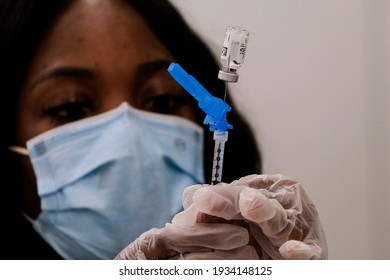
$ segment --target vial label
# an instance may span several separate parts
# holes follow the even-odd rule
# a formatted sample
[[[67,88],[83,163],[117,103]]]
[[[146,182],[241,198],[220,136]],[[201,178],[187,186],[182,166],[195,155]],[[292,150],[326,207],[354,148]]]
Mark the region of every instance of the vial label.
[[[249,31],[246,30],[240,27],[233,26],[229,26],[226,31],[225,37],[221,51],[220,59],[224,70],[230,72],[235,71],[243,64],[247,47],[249,35]]]

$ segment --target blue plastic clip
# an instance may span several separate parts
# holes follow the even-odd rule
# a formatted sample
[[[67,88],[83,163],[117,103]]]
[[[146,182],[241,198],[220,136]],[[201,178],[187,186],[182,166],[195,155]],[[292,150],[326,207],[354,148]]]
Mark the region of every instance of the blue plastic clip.
[[[168,66],[168,71],[173,78],[189,93],[198,101],[198,107],[206,113],[206,117],[203,123],[210,125],[210,130],[226,131],[228,129],[233,129],[232,125],[228,124],[226,117],[226,113],[230,111],[231,107],[221,99],[213,96],[192,76],[188,74],[179,64],[173,62]]]

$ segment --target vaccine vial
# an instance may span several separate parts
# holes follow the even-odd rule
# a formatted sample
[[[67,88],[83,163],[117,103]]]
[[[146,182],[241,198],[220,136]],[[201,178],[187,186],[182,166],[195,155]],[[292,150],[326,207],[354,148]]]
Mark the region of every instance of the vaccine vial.
[[[235,26],[228,26],[226,30],[225,36],[221,52],[220,59],[222,65],[222,69],[218,72],[218,78],[224,81],[229,82],[237,82],[238,78],[237,69],[243,64],[247,47],[249,36],[249,31],[241,27]]]

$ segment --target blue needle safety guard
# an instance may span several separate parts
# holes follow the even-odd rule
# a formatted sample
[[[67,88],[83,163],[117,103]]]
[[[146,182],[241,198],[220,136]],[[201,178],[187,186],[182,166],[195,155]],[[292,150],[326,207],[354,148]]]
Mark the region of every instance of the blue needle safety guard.
[[[206,117],[203,123],[209,125],[211,131],[225,131],[228,129],[233,129],[232,125],[228,124],[226,117],[226,113],[230,111],[231,107],[225,102],[223,100],[212,95],[192,76],[187,73],[178,63],[173,62],[168,66],[168,71],[173,78],[190,94],[198,101],[198,105],[200,109],[206,113]]]

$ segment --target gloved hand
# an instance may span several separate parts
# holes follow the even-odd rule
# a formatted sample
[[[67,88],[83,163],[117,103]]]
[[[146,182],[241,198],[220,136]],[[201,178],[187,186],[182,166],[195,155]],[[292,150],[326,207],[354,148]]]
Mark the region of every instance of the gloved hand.
[[[247,245],[249,240],[249,235],[247,229],[236,225],[219,223],[209,224],[195,223],[195,211],[188,211],[180,214],[180,219],[176,219],[171,223],[166,224],[164,228],[158,229],[154,228],[144,233],[132,243],[122,250],[114,259],[118,260],[155,259],[204,259],[208,260],[225,259],[258,259],[256,251],[253,247]],[[187,225],[182,224],[180,220],[188,220],[194,221]]]
[[[239,223],[249,229],[251,243],[256,249],[260,259],[327,259],[328,253],[325,235],[315,206],[299,183],[282,175],[250,175],[232,182],[231,184],[221,183],[211,186],[195,185],[186,189],[183,196],[183,204],[185,209],[182,215],[184,217],[186,212],[197,212],[196,221],[201,224],[206,223],[220,223],[222,219],[230,222]],[[194,221],[187,219],[189,224]],[[179,221],[184,224],[184,218]]]

